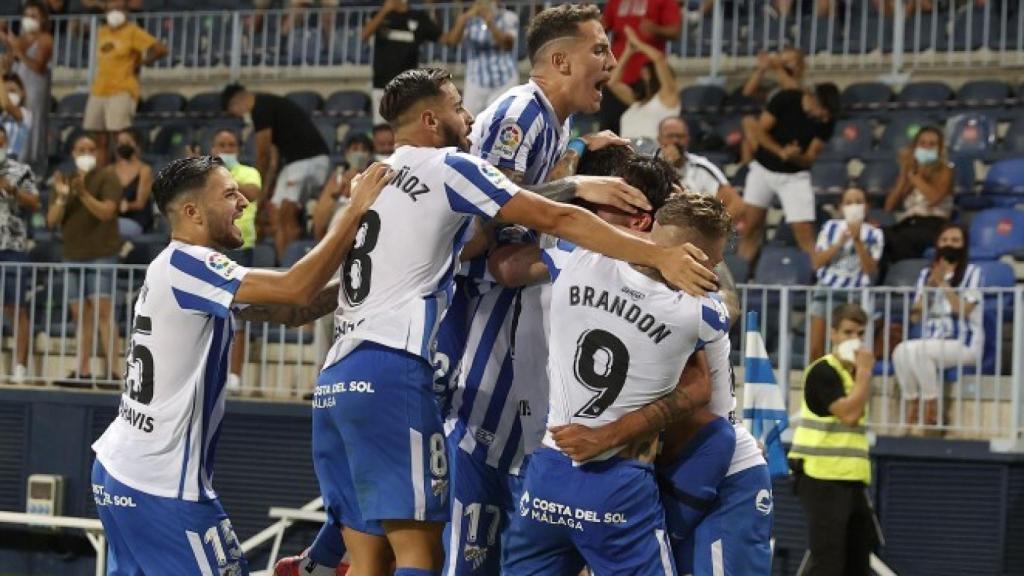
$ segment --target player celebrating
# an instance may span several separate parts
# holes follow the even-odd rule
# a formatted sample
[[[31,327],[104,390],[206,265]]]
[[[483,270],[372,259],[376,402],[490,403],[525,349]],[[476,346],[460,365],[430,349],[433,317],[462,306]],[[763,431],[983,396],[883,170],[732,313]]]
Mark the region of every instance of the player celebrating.
[[[153,195],[171,225],[171,242],[151,263],[134,309],[133,330],[119,415],[93,447],[97,454],[92,473],[93,493],[108,541],[110,574],[184,575],[193,574],[247,574],[247,566],[230,523],[211,484],[214,451],[224,410],[228,352],[232,337],[232,307],[237,304],[263,305],[247,309],[248,317],[300,325],[331,311],[339,287],[324,287],[344,258],[357,230],[357,224],[390,176],[387,166],[375,165],[354,185],[352,206],[334,230],[315,248],[286,272],[243,268],[220,253],[242,246],[241,232],[234,223],[248,203],[220,158],[205,156],[176,160],[161,171],[153,184]]]
[[[657,273],[577,249],[561,268],[555,267],[551,311],[560,320],[551,326],[549,372],[551,379],[549,426],[572,424],[599,427],[646,405],[652,421],[647,437],[627,445],[618,445],[579,466],[556,448],[552,435],[545,436],[543,448],[533,453],[517,515],[512,525],[505,575],[570,574],[585,562],[595,573],[674,574],[665,531],[664,518],[651,463],[657,430],[693,408],[689,399],[675,392],[685,363],[701,342],[717,339],[725,328],[725,310],[715,299],[691,297],[668,286]],[[695,195],[673,197],[657,212],[651,238],[662,246],[676,246],[692,241],[709,255],[709,267],[720,261],[732,224],[720,204]]]
[[[377,574],[389,569],[388,546],[395,552],[398,576],[434,574],[441,568],[440,531],[448,517],[447,496],[448,466],[439,412],[432,391],[434,334],[450,298],[452,277],[466,227],[474,216],[493,217],[564,237],[584,247],[660,270],[671,283],[690,286],[696,278],[690,271],[697,263],[686,248],[661,246],[621,233],[581,209],[555,203],[521,189],[487,163],[456,150],[468,137],[471,120],[447,71],[429,68],[405,71],[389,83],[380,110],[396,130],[397,151],[388,161],[397,174],[362,221],[356,242],[345,263],[336,321],[338,333],[319,378],[314,401],[314,463],[332,523],[342,525],[354,572]]]

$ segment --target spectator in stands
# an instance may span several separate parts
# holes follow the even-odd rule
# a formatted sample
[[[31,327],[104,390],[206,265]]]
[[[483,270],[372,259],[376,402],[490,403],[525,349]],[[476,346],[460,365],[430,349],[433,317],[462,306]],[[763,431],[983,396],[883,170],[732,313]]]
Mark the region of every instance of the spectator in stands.
[[[652,46],[657,52],[664,53],[666,42],[678,38],[681,30],[681,10],[678,0],[648,0],[641,2],[630,0],[609,0],[603,11],[603,22],[606,29],[612,33],[612,52],[619,61],[619,67],[623,68],[621,81],[630,86],[641,78],[643,68],[650,60],[647,54],[637,51],[630,55],[629,60],[622,58],[629,42],[625,31],[627,27],[636,31],[641,41]],[[628,106],[607,90],[601,104],[600,117],[602,129],[608,129],[618,133],[620,129],[620,118]]]
[[[929,126],[919,129],[910,147],[901,150],[899,154],[900,172],[896,183],[887,196],[884,207],[887,212],[895,212],[902,207],[903,213],[896,224],[886,229],[887,261],[892,262],[910,258],[919,258],[934,242],[939,230],[950,220],[953,208],[954,169],[947,159],[942,130],[936,127]]]
[[[743,201],[735,189],[716,165],[706,158],[689,152],[690,138],[687,123],[676,115],[662,120],[658,125],[657,140],[660,148],[658,154],[676,169],[682,185],[689,191],[715,197],[723,203],[732,216],[734,223],[738,228],[742,228]]]
[[[119,364],[116,360],[120,350],[118,331],[111,329],[111,297],[114,287],[114,270],[121,244],[117,221],[118,205],[122,196],[122,189],[116,173],[111,167],[102,168],[97,165],[97,144],[91,137],[83,135],[76,139],[72,148],[75,169],[69,173],[57,172],[54,177],[53,195],[48,208],[46,220],[49,227],[60,230],[63,242],[63,254],[66,262],[85,266],[67,270],[67,287],[72,315],[77,323],[78,368],[69,377],[70,381],[92,379],[90,367],[94,335],[97,328],[101,337],[98,347],[105,352],[107,373],[99,379],[121,379],[115,372]]]
[[[742,95],[759,103],[765,103],[780,90],[804,89],[805,55],[801,49],[794,47],[787,47],[777,53],[762,52],[758,55],[756,68],[742,88]],[[743,138],[741,145],[740,163],[748,163],[753,157],[756,146],[757,126],[758,118],[754,116],[745,116],[742,120]]]
[[[314,238],[318,241],[323,238],[334,219],[347,208],[352,179],[361,172],[369,165],[372,155],[372,141],[364,135],[356,134],[348,140],[345,147],[345,163],[337,168],[325,184],[316,205],[313,215],[313,224]]]
[[[111,134],[130,128],[140,93],[138,73],[141,67],[149,65],[166,55],[168,51],[166,46],[133,22],[128,22],[128,3],[124,0],[105,0],[105,23],[99,27],[96,38],[96,72],[84,112],[83,129],[93,132],[97,148],[96,153],[99,166],[106,166],[108,148]]]
[[[854,299],[862,294],[860,288],[870,287],[878,271],[878,265],[884,246],[884,238],[881,231],[865,221],[867,206],[866,193],[859,188],[851,187],[844,192],[840,202],[840,217],[827,221],[820,231],[811,260],[819,281],[813,293],[809,313],[811,320],[810,349],[810,360],[816,360],[825,354],[825,343],[826,315],[835,305]]]
[[[766,213],[775,195],[779,196],[787,221],[801,249],[811,255],[814,250],[815,201],[810,179],[810,168],[832,134],[839,111],[839,91],[833,83],[823,83],[810,90],[783,90],[775,95],[760,116],[756,129],[757,150],[746,179],[743,199],[746,228],[740,240],[738,254],[752,263],[757,254],[762,240]]]
[[[952,367],[973,365],[981,358],[984,345],[982,297],[978,289],[984,285],[981,270],[969,262],[967,229],[959,225],[947,223],[940,231],[935,242],[936,253],[930,265],[921,270],[910,316],[911,321],[920,326],[920,337],[901,342],[893,352],[893,366],[901,390],[908,426],[914,426],[921,420],[925,426],[938,425],[938,396],[943,378],[942,371]],[[919,419],[920,399],[923,399],[923,419]]]
[[[125,130],[117,133],[116,159],[114,165],[114,170],[122,187],[123,194],[119,204],[119,231],[122,238],[127,239],[152,231],[154,223],[153,203],[151,197],[151,190],[153,182],[153,172],[150,165],[142,161],[137,135],[131,130]]]
[[[330,169],[329,148],[310,117],[297,105],[287,98],[269,94],[255,94],[236,83],[225,88],[222,94],[222,106],[231,114],[251,121],[255,136],[256,150],[256,167],[260,173],[264,187],[264,197],[269,198],[273,207],[272,218],[275,226],[275,243],[278,259],[282,260],[288,245],[300,237],[302,229],[299,218],[305,195],[323,185]],[[272,169],[272,147],[276,147],[281,165],[275,180]],[[268,192],[273,181],[273,193]]]
[[[27,375],[30,327],[28,315],[24,305],[31,278],[31,271],[5,264],[28,262],[28,227],[27,218],[29,214],[38,210],[40,206],[39,196],[32,170],[26,163],[16,161],[6,151],[6,133],[0,125],[0,265],[4,265],[3,286],[3,299],[4,313],[11,325],[17,324],[12,382],[16,384],[23,383]]]
[[[624,138],[657,138],[659,123],[666,118],[677,116],[680,108],[679,92],[675,76],[668,64],[665,54],[641,40],[633,28],[627,27],[623,30],[627,38],[627,45],[622,54],[623,61],[629,61],[635,52],[643,54],[648,60],[641,70],[639,78],[630,84],[626,84],[623,79],[625,67],[620,65],[615,68],[608,84],[609,91],[621,102],[627,106],[621,117],[621,126],[619,134]]]
[[[9,33],[0,34],[0,39],[6,46],[10,61],[0,65],[0,69],[5,74],[12,72],[18,76],[24,85],[25,102],[32,119],[28,141],[19,157],[21,161],[40,169],[45,169],[46,157],[46,130],[50,101],[50,81],[51,77],[50,62],[53,51],[53,37],[49,30],[49,15],[46,5],[36,0],[29,0],[23,5],[20,34],[16,36]]]
[[[500,7],[499,3],[491,0],[476,0],[471,7],[457,17],[451,29],[441,37],[441,43],[453,46],[463,41],[466,51],[466,72],[465,87],[462,93],[464,107],[474,115],[481,112],[499,96],[519,83],[515,49],[519,26],[519,18],[515,12]]]
[[[427,42],[437,41],[441,35],[441,29],[430,14],[424,11],[411,9],[407,0],[385,0],[380,9],[363,27],[361,36],[364,43],[374,37],[374,44],[372,68],[372,112],[375,124],[383,122],[379,109],[385,86],[396,76],[405,70],[417,68],[419,63],[420,46]]]
[[[4,87],[0,92],[0,123],[8,134],[7,143],[7,152],[16,159],[24,161],[22,155],[27,149],[30,139],[33,116],[27,105],[23,85],[17,74],[9,73],[3,76]]]
[[[395,139],[394,132],[390,125],[385,123],[374,125],[372,132],[373,152],[375,161],[380,161],[385,159],[394,153],[395,145]]]
[[[235,222],[241,233],[243,243],[242,247],[227,254],[231,259],[243,266],[249,267],[253,266],[253,255],[256,242],[256,226],[257,204],[262,196],[262,180],[258,169],[243,164],[239,161],[238,154],[240,149],[238,136],[231,129],[222,129],[214,134],[209,150],[210,154],[220,157],[238,185],[240,191],[249,203]],[[231,350],[229,374],[226,383],[227,390],[234,394],[240,393],[242,384],[241,379],[247,341],[240,329],[235,334]],[[256,390],[253,395],[260,395],[261,391]]]

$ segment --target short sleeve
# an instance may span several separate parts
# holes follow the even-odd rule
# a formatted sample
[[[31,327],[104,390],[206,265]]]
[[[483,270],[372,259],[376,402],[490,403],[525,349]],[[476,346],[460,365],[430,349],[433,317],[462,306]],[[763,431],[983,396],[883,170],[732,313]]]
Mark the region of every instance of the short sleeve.
[[[455,152],[447,155],[444,161],[447,173],[444,179],[445,192],[451,209],[456,212],[488,218],[493,218],[508,201],[518,192],[519,188],[502,173],[486,162],[467,154]]]
[[[517,107],[516,101],[512,100],[509,105],[498,109],[488,129],[484,134],[479,156],[501,169],[523,173],[527,171],[532,150],[538,139],[538,135],[543,128],[543,114],[538,105],[531,101],[517,113],[510,113],[509,109]]]
[[[91,191],[98,200],[120,202],[123,195],[123,188],[112,166],[102,169],[103,173],[93,180],[95,183]]]
[[[136,26],[133,33],[131,46],[133,50],[143,53],[153,46],[157,41],[155,37],[146,32],[143,28]]]
[[[252,167],[241,165],[234,170],[233,175],[237,183],[241,186],[251,186],[262,187],[262,180],[259,171]]]
[[[982,299],[980,289],[983,285],[982,273],[980,267],[970,265],[961,284],[963,291],[963,299],[969,303],[978,304]]]
[[[868,228],[867,237],[867,244],[871,258],[877,262],[881,260],[884,248],[884,234],[880,229],[873,227]]]
[[[556,280],[561,271],[568,262],[569,258],[575,249],[575,245],[568,241],[563,239],[558,239],[555,245],[541,250],[541,258],[548,270],[549,275],[552,282]]]
[[[833,402],[845,396],[845,392],[841,377],[831,365],[826,362],[822,361],[814,365],[808,373],[804,383],[804,398],[809,409],[818,416],[827,417],[832,415],[829,408]]]
[[[179,306],[185,310],[222,318],[228,318],[234,297],[248,269],[239,265],[226,256],[216,251],[200,247],[185,247],[174,250],[170,258],[169,274],[172,293]]]
[[[832,238],[836,229],[836,220],[828,220],[823,226],[818,235],[815,247],[815,251],[823,251],[829,248],[833,242]]]
[[[701,319],[698,325],[698,346],[701,347],[708,342],[712,342],[723,336],[728,334],[729,328],[729,318],[727,309],[722,301],[716,297],[712,296],[708,296],[700,299],[701,312]]]

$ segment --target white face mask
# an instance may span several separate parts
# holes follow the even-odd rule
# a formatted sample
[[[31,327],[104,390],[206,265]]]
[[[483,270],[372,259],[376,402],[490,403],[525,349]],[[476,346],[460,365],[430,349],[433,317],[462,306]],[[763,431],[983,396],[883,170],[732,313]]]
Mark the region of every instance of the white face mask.
[[[29,34],[39,31],[40,27],[40,22],[35,18],[26,16],[21,19],[21,29],[22,33]]]
[[[858,339],[852,339],[839,343],[834,349],[834,356],[844,362],[851,363],[855,363],[856,352],[862,347],[862,342]]]
[[[220,159],[224,162],[225,166],[230,170],[237,166],[239,163],[238,159],[238,155],[234,153],[221,153],[219,155]]]
[[[86,173],[95,168],[97,162],[95,156],[90,154],[85,154],[75,157],[75,164],[77,169],[81,172]]]
[[[106,13],[106,21],[108,25],[114,28],[117,28],[124,24],[126,20],[126,15],[123,11],[117,10],[112,10]]]
[[[850,225],[855,225],[863,222],[865,218],[866,208],[865,204],[850,204],[842,206],[842,212],[844,220]]]
[[[16,107],[20,106],[21,102],[21,97],[19,93],[13,92],[8,92],[8,98],[12,105]]]

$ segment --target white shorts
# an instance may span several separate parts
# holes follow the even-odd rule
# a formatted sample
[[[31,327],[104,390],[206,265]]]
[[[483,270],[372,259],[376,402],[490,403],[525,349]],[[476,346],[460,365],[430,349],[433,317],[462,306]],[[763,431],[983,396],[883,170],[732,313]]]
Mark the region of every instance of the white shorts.
[[[83,128],[88,131],[103,132],[114,132],[131,128],[133,117],[136,111],[136,101],[130,92],[123,92],[108,96],[98,96],[89,94],[83,116]]]
[[[815,204],[809,170],[793,173],[781,173],[768,170],[755,161],[751,161],[743,192],[743,199],[746,204],[765,209],[769,208],[774,196],[778,195],[788,223],[811,222],[815,221]]]
[[[508,82],[500,86],[492,88],[485,87],[467,80],[465,84],[463,95],[463,102],[464,108],[474,115],[477,115],[484,111],[490,104],[504,93],[519,84],[518,74],[511,78]]]
[[[308,191],[317,192],[327,179],[331,161],[327,155],[320,155],[286,164],[282,167],[278,175],[271,201],[277,207],[285,200],[300,205],[304,194]]]

